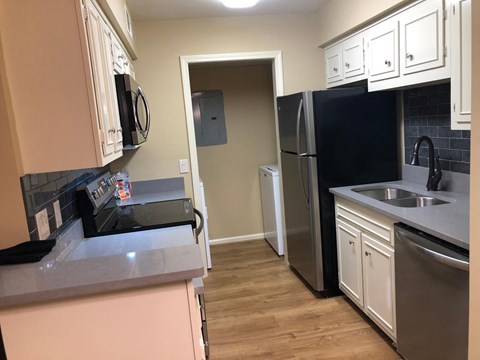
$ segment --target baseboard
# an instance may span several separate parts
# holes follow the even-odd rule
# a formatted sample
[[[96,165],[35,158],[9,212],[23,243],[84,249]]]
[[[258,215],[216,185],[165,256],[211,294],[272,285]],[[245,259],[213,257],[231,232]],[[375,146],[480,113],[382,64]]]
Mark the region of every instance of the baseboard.
[[[247,241],[251,240],[264,239],[265,235],[264,233],[259,233],[255,234],[252,234],[233,237],[224,238],[216,239],[210,239],[209,242],[211,246],[216,245],[230,243],[238,242]]]

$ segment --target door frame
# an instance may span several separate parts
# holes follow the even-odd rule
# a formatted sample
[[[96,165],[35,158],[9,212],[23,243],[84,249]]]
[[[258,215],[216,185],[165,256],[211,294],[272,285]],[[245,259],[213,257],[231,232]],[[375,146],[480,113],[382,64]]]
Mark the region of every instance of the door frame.
[[[274,105],[276,109],[276,97],[284,95],[283,70],[282,55],[281,51],[266,51],[264,52],[250,52],[200,55],[180,56],[180,61],[184,101],[188,140],[189,154],[190,161],[194,204],[200,204],[201,202],[199,169],[195,133],[193,110],[191,100],[191,90],[189,64],[228,62],[236,62],[262,60],[272,60],[272,72],[274,99]],[[279,133],[277,114],[275,110],[275,125],[277,148],[277,157],[279,162],[280,156]],[[202,233],[199,237],[199,243],[201,247],[202,256],[206,264],[205,241]],[[283,209],[283,192],[281,192],[282,221],[285,225]],[[285,228],[284,230],[283,243],[286,244]],[[282,183],[280,177],[280,187],[282,191]],[[281,172],[281,163],[279,167]]]

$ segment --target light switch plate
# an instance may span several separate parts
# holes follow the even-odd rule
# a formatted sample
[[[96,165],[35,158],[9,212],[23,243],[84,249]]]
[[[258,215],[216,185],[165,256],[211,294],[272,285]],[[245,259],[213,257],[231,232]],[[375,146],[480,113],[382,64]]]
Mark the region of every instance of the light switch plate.
[[[54,212],[56,223],[57,230],[61,225],[62,225],[63,221],[61,213],[60,205],[59,200],[58,200],[53,203]]]
[[[188,159],[183,159],[179,160],[179,170],[181,174],[187,173],[189,172],[189,168]]]
[[[50,234],[50,229],[48,219],[48,214],[47,209],[43,209],[36,214],[35,215],[39,239],[42,240],[47,239]]]

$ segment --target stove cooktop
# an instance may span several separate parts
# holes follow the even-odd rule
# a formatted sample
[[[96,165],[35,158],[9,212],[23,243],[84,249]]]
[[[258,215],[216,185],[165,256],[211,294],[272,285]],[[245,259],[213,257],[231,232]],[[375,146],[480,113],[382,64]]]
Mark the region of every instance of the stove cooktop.
[[[195,216],[191,199],[180,199],[174,200],[124,206],[115,206],[110,209],[111,214],[101,227],[97,227],[99,234],[109,234],[152,229],[174,226],[187,225],[196,226]]]

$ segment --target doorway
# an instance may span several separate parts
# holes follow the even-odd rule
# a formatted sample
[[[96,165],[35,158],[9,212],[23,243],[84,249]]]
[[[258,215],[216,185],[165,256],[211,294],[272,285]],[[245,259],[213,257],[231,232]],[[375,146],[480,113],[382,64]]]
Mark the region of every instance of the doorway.
[[[283,95],[283,81],[281,51],[275,51],[273,52],[243,53],[232,54],[212,55],[182,56],[180,59],[181,65],[184,99],[189,147],[189,152],[191,164],[193,191],[195,204],[201,204],[200,179],[198,153],[195,137],[195,132],[193,112],[191,100],[191,88],[190,67],[209,66],[208,64],[237,66],[262,63],[269,63],[271,67],[273,88],[273,103],[276,108],[276,97]],[[278,126],[275,113],[275,135],[277,158],[279,158],[279,141]],[[199,242],[202,250],[202,255],[206,260],[205,253],[205,240],[201,234],[199,238]],[[282,204],[283,206],[283,199],[281,199]]]

